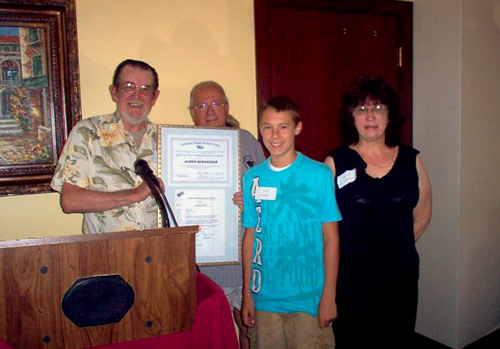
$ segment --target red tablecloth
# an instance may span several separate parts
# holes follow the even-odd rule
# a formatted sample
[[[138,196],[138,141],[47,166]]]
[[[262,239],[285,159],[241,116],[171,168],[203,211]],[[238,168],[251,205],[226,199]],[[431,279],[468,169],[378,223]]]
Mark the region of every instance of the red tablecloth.
[[[196,286],[197,302],[196,313],[193,327],[189,330],[184,332],[163,336],[159,336],[150,338],[95,347],[101,349],[142,349],[146,348],[151,349],[175,348],[212,349],[235,349],[239,348],[229,304],[222,289],[208,277],[198,272],[196,278],[197,288]],[[0,340],[0,349],[9,349],[10,347]]]

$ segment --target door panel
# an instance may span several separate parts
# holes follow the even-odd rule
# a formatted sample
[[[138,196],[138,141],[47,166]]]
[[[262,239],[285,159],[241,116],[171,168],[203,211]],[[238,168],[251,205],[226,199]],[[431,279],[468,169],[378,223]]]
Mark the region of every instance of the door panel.
[[[406,72],[401,67],[397,48],[402,47],[401,18],[381,11],[361,11],[356,8],[350,12],[345,8],[337,11],[333,8],[308,8],[306,4],[298,9],[296,0],[293,8],[281,5],[276,7],[272,1],[256,1],[256,23],[257,79],[259,104],[277,94],[287,95],[298,102],[303,119],[303,131],[296,141],[297,150],[319,161],[323,161],[327,153],[341,144],[340,125],[338,113],[342,96],[354,79],[361,74],[382,75],[402,94],[407,94],[403,101],[403,110],[408,111],[411,104],[411,88],[403,88],[403,76]],[[411,143],[411,124],[406,123],[405,143]],[[258,14],[257,2],[264,6]],[[259,13],[264,16],[257,20]]]

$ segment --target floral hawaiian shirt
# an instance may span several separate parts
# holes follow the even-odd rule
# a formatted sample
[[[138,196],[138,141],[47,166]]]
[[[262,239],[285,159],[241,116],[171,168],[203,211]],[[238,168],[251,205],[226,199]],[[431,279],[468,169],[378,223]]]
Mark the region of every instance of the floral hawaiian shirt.
[[[51,182],[51,187],[56,191],[60,192],[65,182],[87,189],[110,192],[135,188],[142,183],[141,177],[135,174],[134,164],[137,159],[141,158],[147,161],[155,173],[157,169],[157,126],[149,121],[139,149],[137,149],[133,137],[125,129],[119,114],[116,110],[114,114],[96,116],[80,121],[73,129],[68,140],[65,145]],[[83,234],[131,230],[153,229],[158,227],[158,205],[151,196],[143,201],[101,212],[84,213],[83,228]]]

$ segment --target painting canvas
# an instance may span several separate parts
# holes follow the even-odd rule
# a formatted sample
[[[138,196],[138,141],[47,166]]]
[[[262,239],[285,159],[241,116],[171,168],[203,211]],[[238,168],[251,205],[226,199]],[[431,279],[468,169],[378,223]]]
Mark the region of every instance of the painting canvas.
[[[75,0],[0,0],[0,196],[41,193],[51,191],[49,184],[66,139],[73,125],[81,118]]]
[[[47,72],[46,32],[45,28],[29,27],[18,27],[0,26],[0,50],[1,72],[0,79],[1,83],[0,104],[0,165],[47,164],[53,163],[55,158],[53,142],[53,128],[51,111],[49,107],[51,105]]]

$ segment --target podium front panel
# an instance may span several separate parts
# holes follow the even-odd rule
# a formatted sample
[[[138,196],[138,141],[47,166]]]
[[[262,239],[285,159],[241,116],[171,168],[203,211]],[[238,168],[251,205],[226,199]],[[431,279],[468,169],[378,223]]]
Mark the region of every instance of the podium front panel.
[[[61,237],[8,241],[0,242],[0,337],[14,348],[80,348],[133,340],[168,334],[188,330],[192,325],[196,307],[195,248],[195,236],[199,226]],[[74,318],[68,315],[76,308]],[[66,295],[66,302],[63,312],[63,301]],[[117,299],[124,295],[124,300]]]

